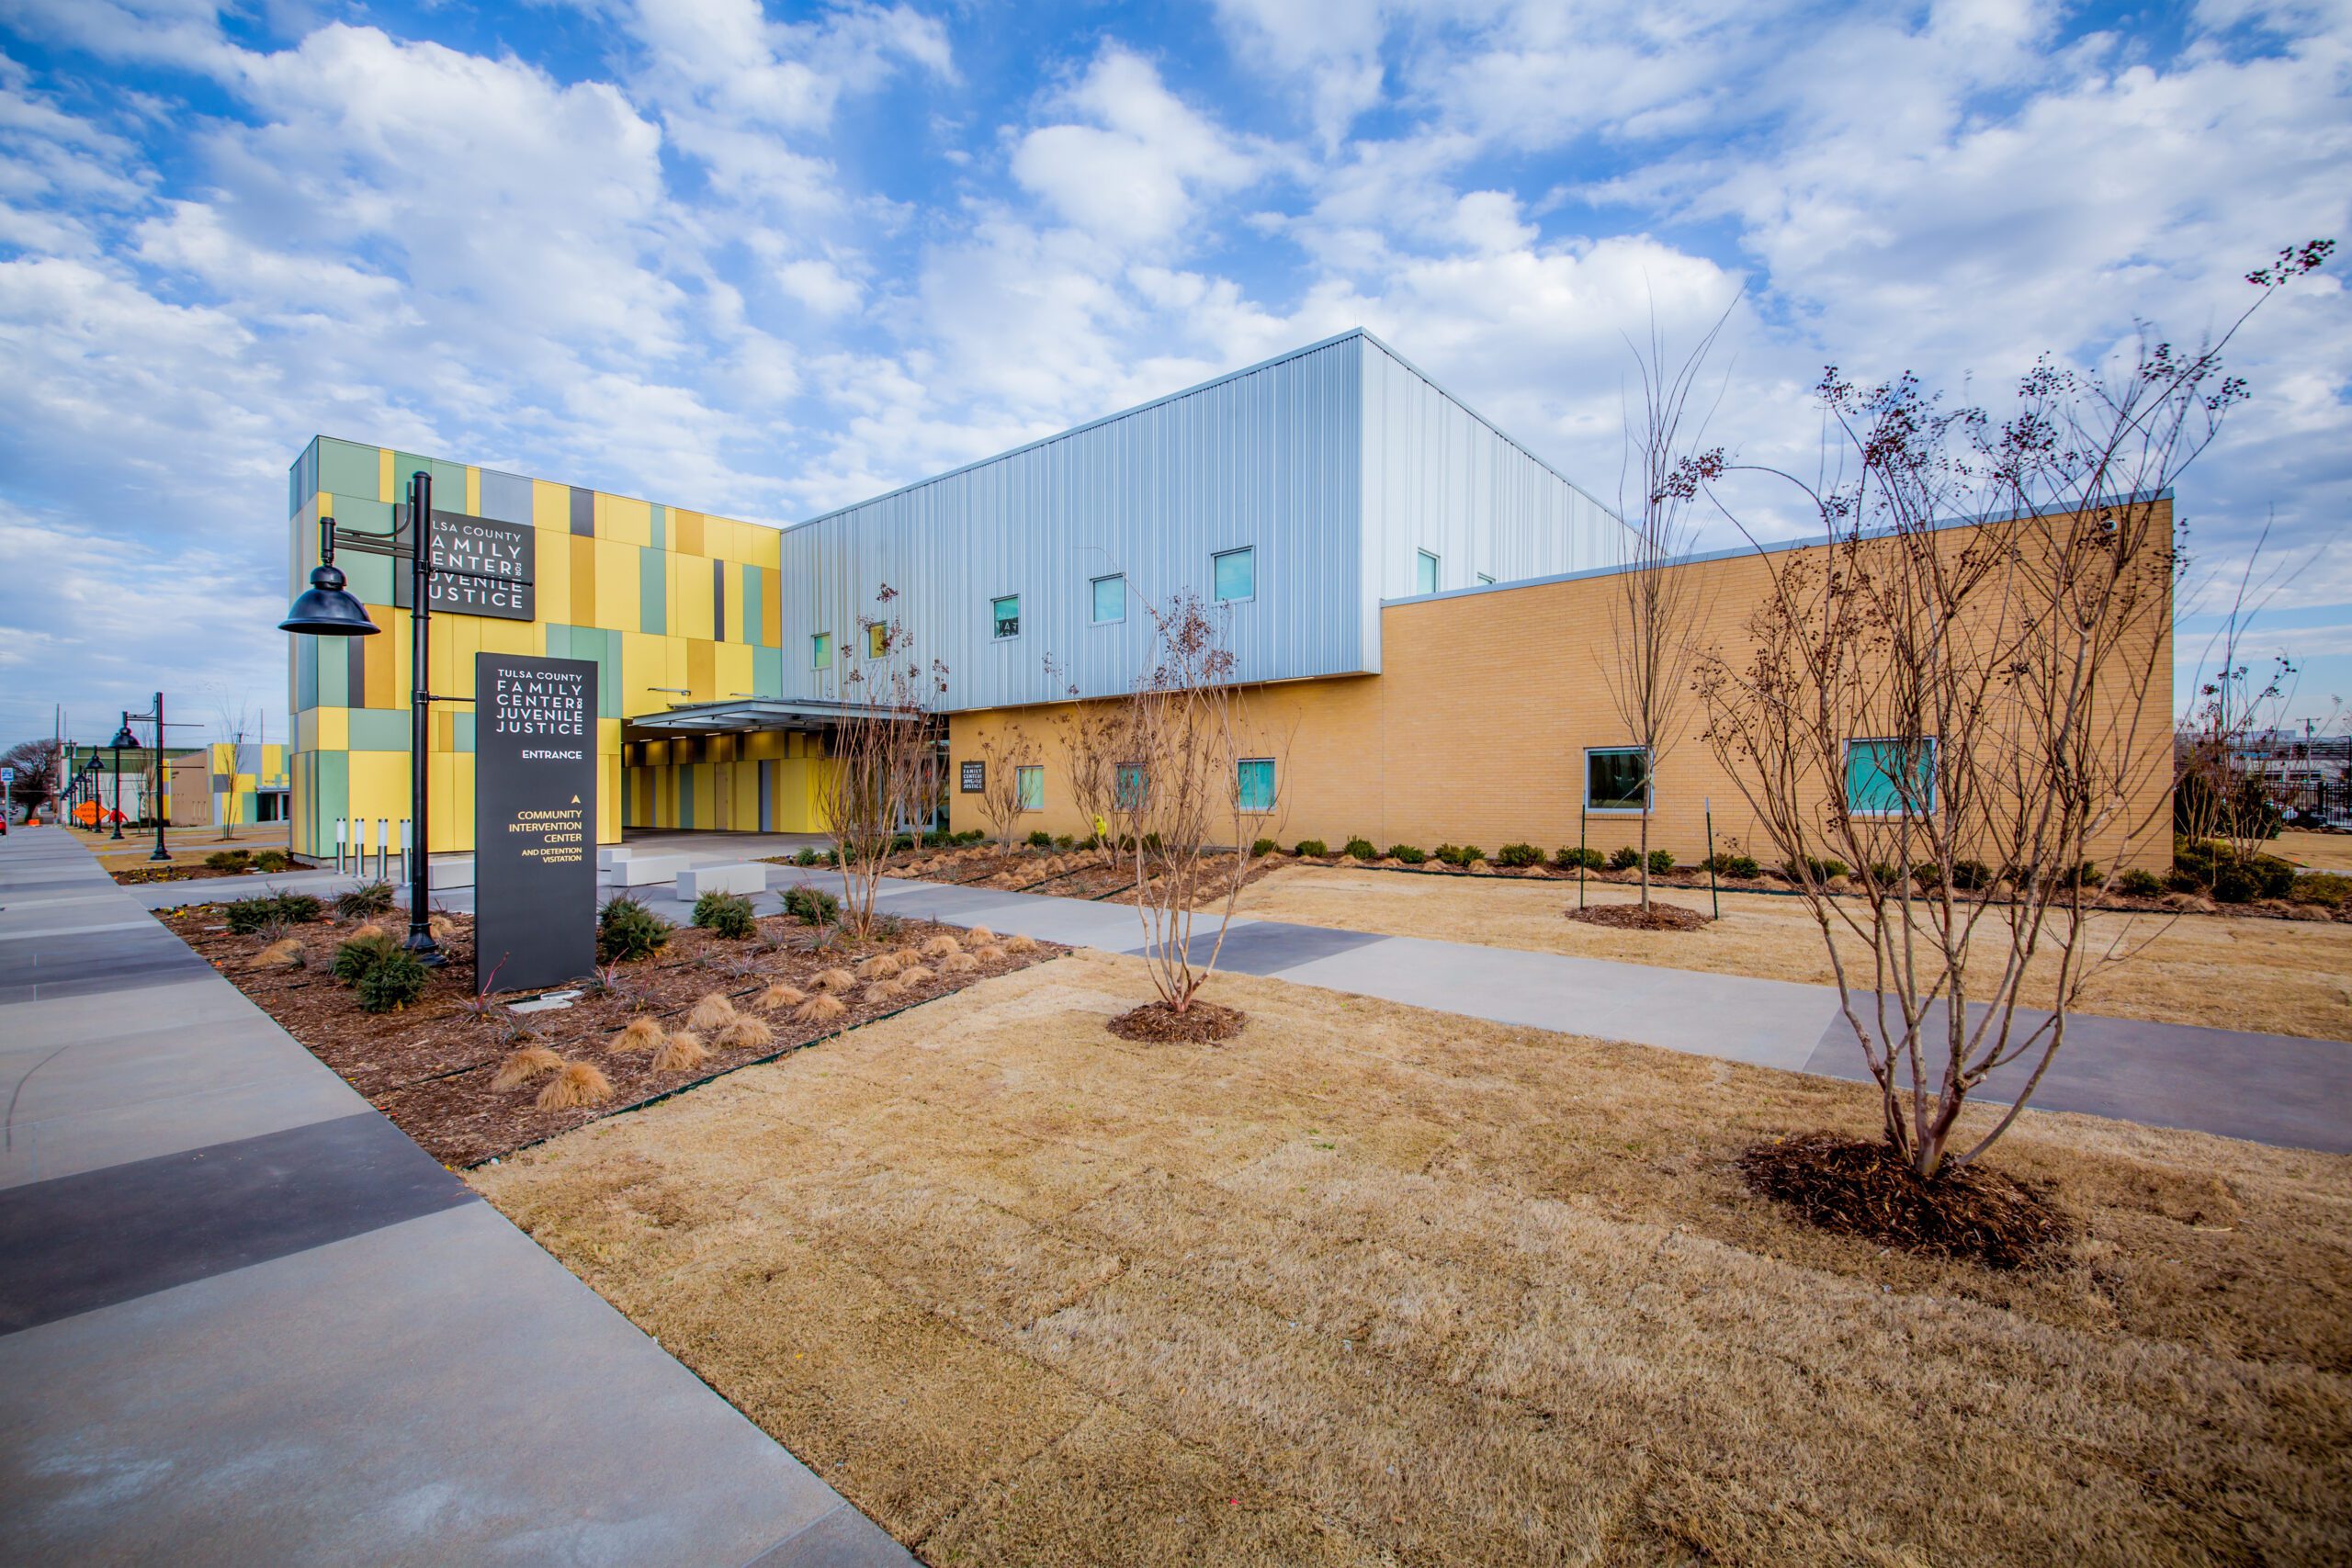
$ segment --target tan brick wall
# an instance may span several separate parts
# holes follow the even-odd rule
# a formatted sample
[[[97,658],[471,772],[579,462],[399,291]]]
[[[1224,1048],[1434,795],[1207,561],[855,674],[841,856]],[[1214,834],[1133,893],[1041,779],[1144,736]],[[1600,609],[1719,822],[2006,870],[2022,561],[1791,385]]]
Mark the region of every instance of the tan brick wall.
[[[1586,749],[1628,743],[1608,688],[1621,584],[1608,577],[1493,591],[1389,607],[1383,614],[1385,674],[1255,687],[1246,698],[1260,730],[1287,737],[1288,757],[1282,772],[1283,843],[1320,837],[1334,849],[1359,833],[1379,845],[1473,843],[1491,853],[1508,841],[1529,840],[1547,852],[1577,843]],[[1716,847],[1771,859],[1740,789],[1699,735],[1704,719],[1695,695],[1684,707],[1687,734],[1659,762],[1649,841],[1692,863],[1704,856],[1706,804],[1712,800]],[[1068,706],[957,715],[950,728],[954,761],[978,760],[980,736],[1005,723],[1020,723],[1046,750],[1046,809],[1023,816],[1022,829],[1082,835],[1087,829],[1069,799],[1057,723]],[[1704,645],[1735,653],[1747,643],[1745,625],[1768,581],[1766,563],[1746,553],[1690,566]],[[1585,842],[1604,852],[1639,840],[1638,814],[1591,814],[1584,822]],[[2146,720],[2161,731],[2170,725],[2170,618],[2165,615]],[[976,796],[961,795],[951,773],[950,811],[954,829],[986,828]],[[2160,830],[2143,844],[2134,863],[2160,872],[2168,863],[2169,841]],[[2160,766],[2152,775],[2147,805],[2156,809],[2169,777]],[[2148,743],[2168,755],[2161,733]]]

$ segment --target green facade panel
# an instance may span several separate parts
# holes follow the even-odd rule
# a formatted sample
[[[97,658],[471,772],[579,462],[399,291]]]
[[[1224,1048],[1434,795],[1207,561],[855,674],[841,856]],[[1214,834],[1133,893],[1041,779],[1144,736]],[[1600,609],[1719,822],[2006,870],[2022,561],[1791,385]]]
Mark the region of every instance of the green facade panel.
[[[667,635],[667,555],[658,547],[640,551],[640,631],[653,635]]]
[[[379,709],[354,707],[349,710],[349,749],[355,750],[408,750],[413,715],[407,707]]]
[[[379,497],[379,448],[323,437],[319,439],[319,490],[375,502]]]

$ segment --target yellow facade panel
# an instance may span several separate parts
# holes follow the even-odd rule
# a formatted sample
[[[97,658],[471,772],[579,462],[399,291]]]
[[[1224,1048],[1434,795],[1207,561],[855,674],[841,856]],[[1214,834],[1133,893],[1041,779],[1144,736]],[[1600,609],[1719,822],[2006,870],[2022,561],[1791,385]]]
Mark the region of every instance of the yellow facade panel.
[[[687,639],[687,674],[684,683],[692,694],[688,700],[698,703],[718,700],[715,678],[716,662],[713,643],[705,637]]]
[[[391,502],[398,499],[394,472],[395,457],[393,451],[388,448],[379,448],[379,494],[377,498],[379,502]]]
[[[571,532],[570,487],[535,479],[532,482],[533,499],[533,525],[546,534],[550,533],[569,536]]]
[[[481,471],[478,467],[469,465],[465,469],[465,499],[464,511],[470,515],[481,515]]]
[[[573,535],[570,539],[571,576],[568,623],[578,626],[596,626],[598,559],[594,539]]]
[[[593,618],[574,624],[607,629],[630,630],[639,628],[641,604],[639,547],[627,542],[599,537],[594,541],[596,561],[596,585]]]
[[[752,694],[753,690],[753,649],[746,643],[730,641],[714,644],[714,700],[728,700],[740,695]]]
[[[649,547],[652,544],[651,508],[648,502],[632,498],[611,495],[599,491],[594,494],[595,531],[598,537],[638,547]]]

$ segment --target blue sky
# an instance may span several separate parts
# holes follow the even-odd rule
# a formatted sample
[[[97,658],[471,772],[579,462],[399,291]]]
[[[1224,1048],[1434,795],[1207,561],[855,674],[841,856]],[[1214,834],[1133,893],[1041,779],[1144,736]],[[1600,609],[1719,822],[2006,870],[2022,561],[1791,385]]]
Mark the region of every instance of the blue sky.
[[[1589,489],[1615,493],[1630,334],[1687,344],[1729,306],[1713,434],[1753,461],[1803,462],[1819,435],[1806,392],[1826,362],[1986,396],[2047,351],[2096,366],[2148,321],[2187,342],[2244,308],[2243,273],[2290,242],[2352,235],[2352,5],[2234,0],[2165,7],[1676,1],[1611,10],[1493,0],[1137,6],[966,4],[767,8],[739,0],[337,6],[287,0],[10,0],[0,26],[0,706],[7,739],[46,729],[54,700],[87,732],[161,682],[195,716],[243,697],[283,727],[284,469],[314,431],[343,434],[784,524],[1360,324],[1370,327]],[[2179,489],[2202,580],[2230,581],[2267,525],[2268,604],[2254,646],[2298,659],[2297,717],[2352,693],[2352,562],[2336,545],[2352,496],[2352,254],[2270,303],[2233,345],[2255,397]],[[1763,532],[1803,526],[1781,498],[1757,497]],[[2204,646],[2192,607],[2183,658]]]

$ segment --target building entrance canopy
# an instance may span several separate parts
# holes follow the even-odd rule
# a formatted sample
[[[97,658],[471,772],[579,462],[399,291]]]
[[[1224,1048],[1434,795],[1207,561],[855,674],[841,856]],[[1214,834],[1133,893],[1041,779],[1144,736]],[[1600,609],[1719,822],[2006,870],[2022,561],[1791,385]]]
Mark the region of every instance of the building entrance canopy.
[[[643,737],[680,736],[769,731],[823,732],[848,716],[868,715],[875,711],[856,705],[816,699],[751,698],[729,701],[673,706],[662,712],[630,717],[627,722],[631,732]]]

